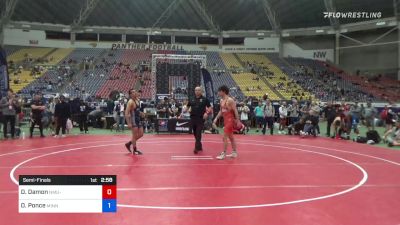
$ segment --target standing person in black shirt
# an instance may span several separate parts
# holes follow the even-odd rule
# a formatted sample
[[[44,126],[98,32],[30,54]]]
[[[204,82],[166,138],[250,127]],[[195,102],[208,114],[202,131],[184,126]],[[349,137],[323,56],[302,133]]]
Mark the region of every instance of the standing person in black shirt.
[[[168,111],[168,107],[169,109],[168,103],[165,101],[168,101],[168,98],[163,98],[165,99],[161,100],[157,107],[158,118],[169,118]]]
[[[17,109],[21,107],[20,106],[18,102],[12,89],[9,89],[7,95],[0,100],[0,107],[2,110],[3,119],[2,117],[3,126],[3,130],[4,138],[6,139],[8,138],[7,134],[8,128],[8,123],[10,123],[10,126],[11,136],[13,140],[15,137],[15,126]]]
[[[89,108],[89,107],[85,101],[84,100],[80,100],[79,107],[79,124],[81,135],[84,131],[86,135],[87,132],[88,134],[88,126],[87,119]]]
[[[40,137],[45,137],[43,133],[43,123],[42,125],[43,112],[44,112],[46,108],[44,104],[40,95],[38,94],[37,93],[34,97],[34,101],[33,99],[31,106],[32,110],[31,118],[30,137],[31,139],[33,136],[33,132],[35,125],[38,125],[39,127],[40,133]]]
[[[202,91],[201,87],[196,87],[195,90],[195,98],[189,101],[188,106],[189,107],[191,108],[190,115],[193,132],[195,139],[195,144],[194,153],[197,154],[198,152],[204,150],[202,149],[201,136],[204,125],[204,121],[207,119],[208,115],[207,112],[207,108],[210,109],[211,107],[209,100],[204,97]]]
[[[60,137],[65,137],[67,119],[70,118],[71,110],[70,111],[70,106],[69,104],[65,102],[65,97],[61,95],[60,98],[60,102],[56,104],[55,108],[55,112],[54,115],[57,121],[56,134],[54,137],[58,137],[60,131],[60,127],[62,130],[62,136]]]
[[[326,136],[329,137],[330,137],[330,133],[331,127],[332,124],[335,119],[337,113],[336,108],[331,104],[333,103],[329,102],[326,107],[325,107],[323,111],[327,120],[327,127]]]

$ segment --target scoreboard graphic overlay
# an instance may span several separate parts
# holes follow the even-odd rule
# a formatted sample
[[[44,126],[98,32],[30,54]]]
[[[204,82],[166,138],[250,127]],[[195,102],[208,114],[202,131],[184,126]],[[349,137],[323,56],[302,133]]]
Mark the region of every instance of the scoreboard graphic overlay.
[[[102,213],[116,212],[117,208],[117,196],[116,175],[19,175],[19,213]]]

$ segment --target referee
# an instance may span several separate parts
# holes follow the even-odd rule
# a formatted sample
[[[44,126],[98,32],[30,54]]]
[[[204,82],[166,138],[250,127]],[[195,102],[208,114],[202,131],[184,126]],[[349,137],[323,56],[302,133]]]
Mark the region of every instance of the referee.
[[[202,89],[201,87],[196,87],[195,90],[195,98],[190,100],[188,104],[188,107],[190,107],[190,115],[193,132],[193,133],[195,137],[195,143],[194,154],[197,154],[198,152],[204,150],[202,149],[201,136],[204,125],[204,123],[208,116],[207,109],[211,109],[211,105],[208,99],[203,96]]]

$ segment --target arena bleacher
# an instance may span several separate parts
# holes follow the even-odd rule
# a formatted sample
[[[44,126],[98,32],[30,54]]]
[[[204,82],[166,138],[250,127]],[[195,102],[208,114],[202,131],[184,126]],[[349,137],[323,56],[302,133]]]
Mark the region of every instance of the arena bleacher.
[[[268,93],[272,100],[287,100],[293,97],[303,100],[313,98],[323,101],[348,101],[352,100],[361,101],[386,100],[393,101],[399,98],[398,90],[399,82],[386,77],[376,77],[373,81],[361,76],[350,75],[336,67],[320,61],[296,57],[281,58],[276,54],[240,54],[193,51],[171,51],[161,50],[156,52],[160,54],[203,54],[207,56],[207,66],[213,80],[215,93],[218,86],[225,84],[231,87],[231,95],[241,100],[248,96],[259,98]],[[154,92],[150,90],[156,86],[149,71],[140,71],[135,68],[144,62],[150,62],[152,51],[134,50],[117,50],[109,51],[98,49],[79,49],[23,48],[16,46],[6,46],[6,50],[10,55],[9,60],[12,73],[11,80],[20,82],[12,82],[11,87],[27,98],[37,91],[42,91],[46,93],[65,93],[72,97],[91,96],[105,98],[114,90],[127,91],[132,84],[143,90],[143,96],[149,99]],[[33,76],[30,68],[42,66],[40,74]],[[146,78],[139,82],[139,75]]]
[[[400,0],[113,0],[0,0],[0,225],[92,225],[96,224],[139,225],[371,225],[400,225]]]

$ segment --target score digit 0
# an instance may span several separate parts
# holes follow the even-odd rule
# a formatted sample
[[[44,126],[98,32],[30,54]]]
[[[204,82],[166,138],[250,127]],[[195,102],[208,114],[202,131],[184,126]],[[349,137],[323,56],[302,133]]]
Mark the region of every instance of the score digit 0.
[[[116,199],[116,185],[103,185],[103,199]]]

